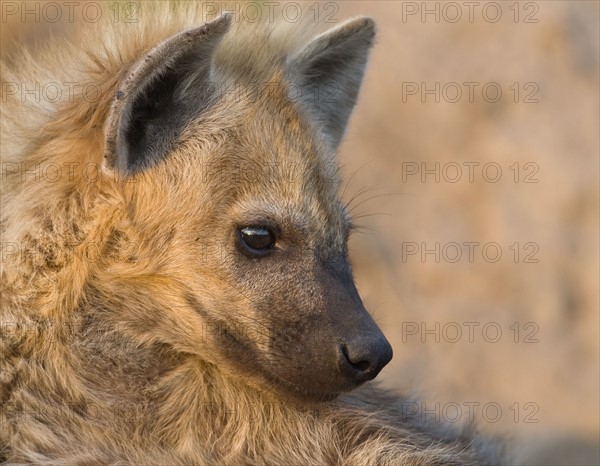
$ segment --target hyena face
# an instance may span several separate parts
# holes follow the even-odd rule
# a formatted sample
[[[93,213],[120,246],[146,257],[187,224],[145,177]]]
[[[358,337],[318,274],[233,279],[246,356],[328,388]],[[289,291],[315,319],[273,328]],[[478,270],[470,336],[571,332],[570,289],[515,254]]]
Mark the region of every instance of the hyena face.
[[[169,39],[137,63],[119,89],[107,125],[106,157],[109,169],[123,175],[123,192],[130,222],[148,242],[153,273],[171,277],[175,300],[161,326],[172,325],[184,331],[159,330],[166,340],[181,349],[195,353],[253,385],[301,399],[318,400],[329,399],[375,377],[392,357],[391,347],[362,304],[354,284],[347,256],[348,218],[338,198],[338,180],[333,154],[340,140],[357,95],[374,33],[373,21],[362,18],[345,23],[289,55],[257,49],[248,56],[236,56],[228,37],[229,18],[225,15],[212,23]]]

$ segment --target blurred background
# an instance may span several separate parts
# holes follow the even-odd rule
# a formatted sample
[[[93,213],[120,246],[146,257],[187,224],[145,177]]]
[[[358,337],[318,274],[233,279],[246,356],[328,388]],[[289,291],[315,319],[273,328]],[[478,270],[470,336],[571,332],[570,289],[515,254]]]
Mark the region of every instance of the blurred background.
[[[323,30],[357,14],[368,14],[377,20],[379,32],[355,114],[339,155],[347,185],[344,192],[360,228],[351,240],[351,255],[361,296],[393,344],[396,356],[380,377],[385,386],[404,392],[417,392],[430,419],[459,424],[473,417],[484,432],[507,436],[515,465],[587,465],[600,463],[599,442],[599,131],[599,3],[594,1],[481,2],[327,1],[323,2],[275,2],[275,12],[294,20],[297,11],[313,16]],[[11,39],[43,42],[49,33],[60,34],[73,25],[62,2],[2,2],[1,38],[5,52]],[[64,9],[62,18],[54,22],[50,3]],[[39,13],[22,16],[23,5]],[[226,2],[212,2],[222,9]]]
[[[373,198],[356,208],[356,215],[377,214],[356,221],[371,228],[353,237],[351,251],[360,292],[394,345],[395,357],[382,376],[387,386],[419,391],[433,415],[447,421],[468,417],[471,405],[483,430],[509,435],[516,464],[599,464],[599,206],[599,2],[478,2],[470,12],[468,2],[350,2],[341,6],[341,17],[363,12],[375,17],[380,31],[357,110],[341,152],[346,178],[356,172],[347,191],[354,193],[365,187],[379,188],[358,198]]]

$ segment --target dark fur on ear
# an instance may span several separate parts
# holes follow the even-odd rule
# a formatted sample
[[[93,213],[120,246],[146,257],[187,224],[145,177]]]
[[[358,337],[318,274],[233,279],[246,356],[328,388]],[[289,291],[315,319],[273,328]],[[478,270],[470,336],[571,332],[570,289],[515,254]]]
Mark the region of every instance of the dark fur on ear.
[[[125,174],[137,171],[161,159],[170,148],[187,122],[207,107],[215,94],[211,88],[209,76],[213,52],[230,25],[231,15],[226,13],[217,19],[198,28],[186,31],[169,38],[150,51],[143,59],[136,63],[118,89],[107,121],[105,155],[107,166]],[[188,94],[184,100],[181,90],[190,88],[199,89],[191,100]]]
[[[370,49],[374,43],[375,31],[375,23],[371,18],[361,17],[346,22],[320,35],[288,60],[288,75],[294,89],[300,92],[300,105],[311,115],[333,148],[337,148],[343,136],[351,113],[355,105],[362,80]],[[297,99],[298,95],[291,97]]]

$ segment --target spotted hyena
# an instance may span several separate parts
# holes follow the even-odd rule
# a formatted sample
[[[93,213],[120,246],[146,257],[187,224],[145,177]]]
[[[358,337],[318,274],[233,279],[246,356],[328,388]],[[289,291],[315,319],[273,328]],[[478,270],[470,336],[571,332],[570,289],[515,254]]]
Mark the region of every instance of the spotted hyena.
[[[269,23],[243,24],[225,13],[204,24],[199,4],[141,2],[139,23],[123,25],[104,21],[78,29],[70,41],[56,39],[34,53],[21,49],[2,63],[2,322],[0,389],[0,458],[9,464],[330,465],[470,465],[494,462],[490,446],[471,431],[457,431],[426,422],[416,410],[405,410],[407,400],[369,384],[392,358],[391,346],[364,307],[354,284],[346,245],[353,223],[339,197],[335,154],[355,104],[376,30],[372,19],[358,16],[310,39],[304,27]],[[53,101],[20,99],[17,86],[42,82],[94,84],[99,93],[89,100],[89,86],[74,87],[76,94]]]

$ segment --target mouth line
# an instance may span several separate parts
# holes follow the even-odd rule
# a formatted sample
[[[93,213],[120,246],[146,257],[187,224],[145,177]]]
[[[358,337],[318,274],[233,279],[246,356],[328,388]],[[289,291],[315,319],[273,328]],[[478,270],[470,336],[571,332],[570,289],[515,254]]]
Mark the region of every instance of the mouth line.
[[[324,402],[331,401],[338,397],[343,392],[314,392],[303,388],[294,383],[289,381],[282,377],[267,370],[261,366],[262,371],[264,375],[273,380],[276,384],[284,386],[290,391],[297,395],[298,394],[302,395],[304,399],[309,399],[316,402]]]
[[[268,387],[272,390],[277,391],[279,385],[285,387],[288,391],[300,396],[305,399],[318,402],[324,402],[331,401],[338,397],[342,392],[316,392],[305,389],[292,382],[291,382],[269,370],[267,365],[262,361],[258,360],[258,367],[262,375],[268,383]],[[187,295],[186,299],[193,309],[206,319],[216,323],[217,321],[209,315],[205,311],[193,295]],[[223,325],[223,330],[222,335],[229,341],[242,348],[246,348],[248,346],[227,329],[227,325]]]
[[[266,380],[268,384],[267,386],[272,390],[281,391],[279,387],[283,387],[297,396],[300,395],[303,399],[307,399],[311,401],[322,402],[332,401],[339,396],[342,392],[317,392],[308,390],[292,382],[269,370],[269,365],[262,360],[258,359],[257,361],[259,371]],[[243,348],[245,347],[244,343],[240,341],[232,334],[225,330],[224,334],[230,341],[234,342]]]
[[[271,371],[267,362],[257,358],[258,367],[259,371],[266,380],[270,389],[280,391],[280,387],[285,387],[288,391],[292,392],[296,395],[300,395],[305,399],[310,399],[311,401],[322,402],[332,401],[339,396],[342,392],[321,392],[311,391],[304,388]],[[225,331],[225,335],[232,341],[236,343],[241,347],[245,347],[244,343],[239,340],[229,332]]]

